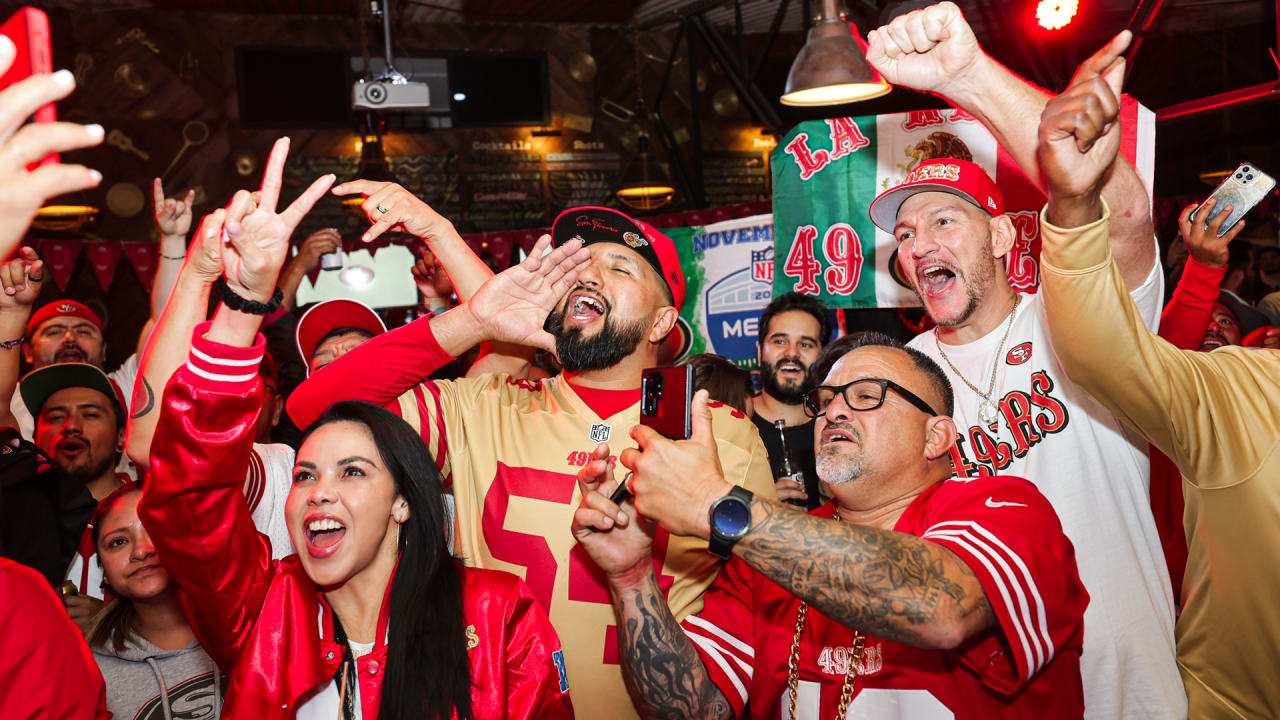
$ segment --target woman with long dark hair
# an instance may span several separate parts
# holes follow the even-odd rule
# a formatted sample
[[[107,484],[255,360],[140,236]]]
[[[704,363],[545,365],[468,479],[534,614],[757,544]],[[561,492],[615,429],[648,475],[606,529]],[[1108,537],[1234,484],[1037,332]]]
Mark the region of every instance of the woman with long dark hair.
[[[130,482],[107,496],[98,505],[89,525],[97,559],[103,571],[104,591],[113,598],[94,616],[86,638],[107,685],[107,709],[118,718],[169,717],[177,713],[187,718],[218,718],[222,702],[224,677],[198,643],[178,601],[176,589],[168,572],[161,564],[149,535],[136,513],[142,486]]]
[[[151,451],[151,468],[139,513],[181,592],[182,602],[206,650],[231,677],[224,717],[352,718],[573,718],[559,641],[544,611],[521,580],[509,573],[464,567],[448,553],[439,472],[417,434],[390,412],[365,403],[339,402],[307,429],[298,453],[285,517],[297,554],[272,562],[269,545],[254,529],[239,486],[248,462],[263,392],[256,370],[266,347],[259,330],[262,314],[272,309],[275,283],[294,226],[333,180],[329,175],[314,183],[287,211],[274,213],[287,141],[281,140],[271,155],[261,192],[255,197],[241,191],[227,208],[205,218],[200,238],[220,243],[224,273],[223,302],[212,321],[195,329],[189,360],[170,380]]]

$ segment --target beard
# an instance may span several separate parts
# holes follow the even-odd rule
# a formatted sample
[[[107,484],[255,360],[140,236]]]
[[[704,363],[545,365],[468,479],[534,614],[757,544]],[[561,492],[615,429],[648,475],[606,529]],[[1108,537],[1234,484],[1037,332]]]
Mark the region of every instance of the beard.
[[[582,327],[564,327],[565,312],[554,311],[548,316],[545,329],[556,338],[556,351],[564,371],[575,372],[602,370],[615,366],[632,353],[644,339],[649,324],[642,319],[628,324],[612,320],[611,309],[606,311],[604,326],[594,336],[586,336]]]
[[[824,448],[817,456],[816,467],[817,473],[820,479],[833,487],[855,482],[863,476],[865,469],[860,455],[851,458],[838,452],[832,452]]]
[[[848,452],[841,450],[844,443],[821,445],[816,458],[816,468],[819,479],[833,487],[854,482],[860,479],[866,471],[862,450],[862,438],[859,431],[846,425],[833,424],[829,425],[846,429],[853,434],[857,444]]]
[[[975,313],[983,297],[995,283],[995,270],[990,260],[993,250],[989,233],[983,241],[980,257],[985,259],[972,267],[957,273],[957,280],[963,281],[966,300],[964,308],[953,317],[937,317],[928,312],[928,303],[923,300],[925,296],[917,285],[915,289],[931,319],[939,326],[954,327],[964,325]]]
[[[800,405],[803,401],[806,392],[812,387],[807,375],[809,367],[802,362],[798,356],[790,358],[780,358],[777,363],[770,363],[762,362],[760,366],[761,385],[764,392],[786,405]],[[794,384],[783,384],[778,375],[777,365],[784,362],[792,362],[800,366],[805,374]]]
[[[102,476],[116,465],[115,453],[105,453],[101,456],[97,455],[94,449],[90,446],[84,452],[82,458],[67,466],[64,460],[55,454],[54,461],[72,481],[82,484],[87,484],[96,480]]]

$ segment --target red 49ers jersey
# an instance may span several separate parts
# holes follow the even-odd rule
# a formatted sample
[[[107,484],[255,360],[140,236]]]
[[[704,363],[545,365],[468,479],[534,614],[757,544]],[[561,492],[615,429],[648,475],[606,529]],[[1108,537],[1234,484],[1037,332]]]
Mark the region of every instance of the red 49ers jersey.
[[[521,577],[547,611],[562,643],[574,705],[583,717],[632,718],[637,716],[621,678],[614,611],[601,574],[570,534],[571,519],[581,499],[575,475],[598,443],[607,442],[614,456],[635,445],[628,432],[639,423],[639,389],[632,404],[608,418],[600,418],[562,377],[533,381],[512,379],[504,374],[458,380],[422,383],[389,406],[419,431],[452,488],[456,506],[455,549],[468,565],[509,571]],[[715,577],[720,562],[706,551],[706,542],[670,536],[660,530],[654,545],[654,565],[672,611],[678,619],[700,608],[701,596]],[[713,402],[713,426],[725,479],[766,497],[776,498],[768,457],[754,425],[739,411]],[[627,469],[616,463],[619,481]]]
[[[1084,705],[1079,666],[1087,593],[1078,579],[1073,550],[1049,504],[1029,482],[1004,476],[971,480],[948,480],[931,487],[914,500],[895,525],[895,530],[938,543],[955,553],[976,575],[997,618],[999,626],[952,651],[919,649],[875,637],[867,638],[847,719],[928,720],[1015,718],[1082,718]],[[750,717],[756,720],[788,719],[788,663],[800,600],[735,556],[704,597],[704,608],[681,623],[716,685],[739,714],[750,700]],[[810,607],[800,644],[796,720],[832,720],[853,650],[853,632]],[[812,513],[829,519],[834,514],[833,502]]]

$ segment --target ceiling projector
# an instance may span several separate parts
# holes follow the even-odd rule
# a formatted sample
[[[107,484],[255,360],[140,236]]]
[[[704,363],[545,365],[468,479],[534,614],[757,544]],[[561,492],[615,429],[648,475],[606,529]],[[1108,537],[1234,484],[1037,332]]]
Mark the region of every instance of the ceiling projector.
[[[370,81],[360,79],[353,85],[353,107],[358,110],[405,110],[428,109],[430,105],[430,95],[427,83],[407,81],[401,76],[395,80],[381,79]]]

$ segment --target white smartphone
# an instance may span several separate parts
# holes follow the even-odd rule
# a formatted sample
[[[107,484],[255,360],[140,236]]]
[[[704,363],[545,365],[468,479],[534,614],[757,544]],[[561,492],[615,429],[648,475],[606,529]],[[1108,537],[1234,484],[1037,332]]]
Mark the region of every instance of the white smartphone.
[[[1217,201],[1212,215],[1203,219],[1206,227],[1228,204],[1233,207],[1231,213],[1219,228],[1218,237],[1224,236],[1245,214],[1259,203],[1276,186],[1276,180],[1253,164],[1247,162],[1242,164],[1218,186],[1209,197]],[[1189,220],[1196,221],[1199,208],[1192,212]]]

